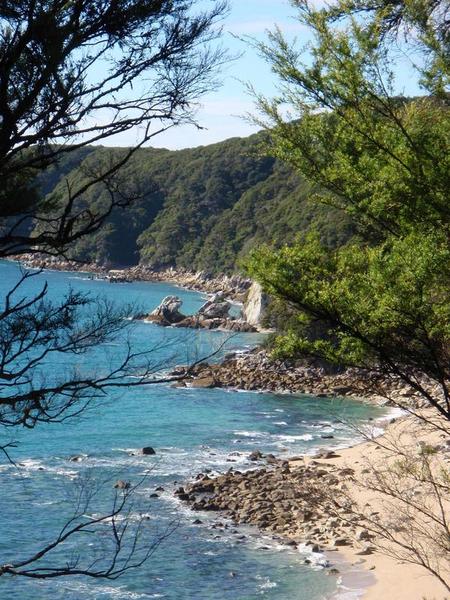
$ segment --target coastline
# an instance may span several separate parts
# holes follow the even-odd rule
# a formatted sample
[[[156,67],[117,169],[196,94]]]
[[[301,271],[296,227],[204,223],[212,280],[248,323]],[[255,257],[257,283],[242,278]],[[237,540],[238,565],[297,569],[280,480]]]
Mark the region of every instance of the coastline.
[[[295,545],[300,551],[306,547],[319,557],[323,555],[329,562],[328,574],[337,577],[338,589],[333,598],[357,598],[363,600],[444,600],[449,596],[444,586],[424,569],[418,565],[403,563],[380,552],[364,528],[364,523],[358,523],[346,541],[342,536],[346,533],[343,528],[329,530],[323,537],[323,527],[318,531],[319,522],[314,520],[312,488],[308,489],[310,514],[306,520],[302,514],[298,516],[297,527],[292,527],[292,523],[283,526],[283,519],[277,522],[275,527],[268,527],[260,508],[268,502],[263,502],[252,511],[248,507],[264,494],[264,487],[254,481],[269,480],[272,492],[277,492],[302,470],[302,486],[312,479],[314,485],[318,480],[314,473],[327,485],[331,484],[332,478],[339,479],[330,487],[333,494],[344,486],[360,505],[369,505],[374,514],[385,514],[386,507],[382,498],[365,488],[363,484],[367,465],[389,460],[381,445],[391,435],[407,445],[411,444],[416,447],[418,443],[435,444],[441,441],[442,435],[434,430],[421,431],[420,440],[413,415],[391,418],[387,414],[388,423],[384,432],[372,440],[363,442],[322,455],[319,459],[315,456],[306,455],[278,460],[276,464],[262,466],[258,465],[257,469],[238,474],[234,483],[232,470],[215,478],[197,476],[193,483],[182,488],[183,493],[177,495],[196,511],[217,510],[235,523],[256,526],[260,533],[282,540],[288,546]],[[216,487],[208,505],[200,506],[198,500],[213,490],[214,481],[220,481],[219,492]],[[275,515],[279,514],[278,509],[286,510],[286,496],[279,500],[279,507],[275,507]],[[193,491],[197,495],[194,502],[186,500]],[[307,526],[307,535],[303,527],[309,520],[313,521],[312,526]],[[278,469],[282,477],[273,477]],[[254,489],[254,495],[248,493],[252,485]],[[319,524],[326,523],[323,514]],[[273,494],[269,501],[276,505]]]
[[[180,268],[172,268],[157,270],[139,264],[134,266],[119,268],[112,268],[106,265],[100,265],[96,263],[85,263],[31,254],[24,254],[11,257],[10,260],[16,261],[28,268],[70,272],[80,272],[93,274],[108,280],[112,283],[128,283],[141,281],[170,283],[182,288],[207,294],[222,292],[233,302],[242,303],[252,283],[249,279],[236,275],[222,275],[214,276],[203,271],[195,272]]]
[[[189,370],[189,376],[177,385],[189,387],[215,387],[229,389],[282,394],[301,394],[313,396],[319,400],[323,397],[347,397],[379,406],[389,406],[423,408],[423,402],[419,394],[401,380],[363,369],[351,368],[334,370],[306,360],[272,360],[265,349],[258,347],[249,351],[232,353],[219,363],[202,363]],[[435,386],[426,381],[421,382],[436,394]],[[188,366],[181,366],[176,368],[176,374],[180,374],[183,370],[187,372]]]
[[[357,575],[352,575],[353,569],[372,575],[375,579],[370,586],[365,589],[360,597],[364,600],[421,600],[425,597],[429,600],[442,600],[447,597],[445,588],[418,566],[401,564],[374,551],[367,556],[358,555],[358,548],[343,546],[338,549],[325,549],[325,553],[334,564],[337,554],[344,570],[339,576],[352,581]],[[283,393],[309,393],[317,397],[333,395],[338,396],[348,396],[379,404],[387,404],[386,395],[375,395],[372,390],[364,395],[362,384],[367,384],[363,374],[354,373],[354,382],[345,379],[349,374],[328,374],[315,367],[295,366],[296,375],[304,372],[305,378],[298,378],[297,387],[293,387],[291,382],[287,385],[280,385],[280,373],[274,375],[274,388],[261,386],[254,380],[243,386],[239,378],[243,375],[238,373],[235,380],[230,382],[230,365],[226,362],[219,365],[203,365],[193,380],[194,387],[231,387]],[[373,459],[379,459],[382,455],[374,443],[361,443],[340,450],[338,456],[324,458],[330,467],[343,470],[351,467],[358,477],[362,477],[365,461]],[[134,281],[163,281],[205,293],[214,293],[203,287],[200,289],[189,284],[187,278],[181,281],[178,274],[172,276],[178,280],[167,278],[163,272],[152,278],[134,279]],[[400,428],[402,436],[409,427],[412,417],[398,419],[388,426],[386,432],[381,435],[379,440]],[[390,392],[394,392],[395,398],[401,402],[415,400],[409,391],[395,383]],[[380,507],[376,498],[367,498],[367,491],[351,488],[362,502],[369,500],[377,511]],[[289,463],[293,468],[306,465],[314,458],[306,456],[299,460],[289,459]],[[422,437],[425,443],[435,443],[433,436],[426,435]],[[51,266],[44,266],[49,269],[75,271],[67,268],[56,269]],[[242,361],[248,360],[248,355],[242,355]],[[86,265],[77,270],[85,272]],[[204,381],[212,376],[213,382]],[[409,441],[418,444],[415,438]],[[219,285],[216,281],[213,286]]]
[[[403,563],[375,550],[368,557],[362,557],[355,548],[346,546],[339,549],[343,559],[351,565],[356,565],[365,571],[369,571],[375,576],[375,581],[364,592],[361,596],[362,600],[424,600],[444,600],[449,597],[446,589],[438,580],[423,568],[417,565]],[[329,464],[338,467],[348,467],[350,464],[355,471],[355,479],[363,481],[365,466],[371,462],[379,463],[387,458],[384,450],[375,443],[369,442],[364,442],[339,451],[339,457],[329,459]],[[440,435],[435,431],[427,431],[418,438],[414,425],[414,416],[408,415],[400,418],[389,424],[384,433],[375,440],[381,443],[389,436],[394,436],[402,440],[405,445],[411,444],[416,446],[418,442],[430,444],[437,444],[442,441]],[[381,498],[360,485],[354,485],[351,489],[352,493],[359,504],[370,503],[373,509],[383,514],[386,509]]]

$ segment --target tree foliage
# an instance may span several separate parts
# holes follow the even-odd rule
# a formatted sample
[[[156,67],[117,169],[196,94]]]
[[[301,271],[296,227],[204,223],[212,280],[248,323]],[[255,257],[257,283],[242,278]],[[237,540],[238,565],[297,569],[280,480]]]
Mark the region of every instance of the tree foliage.
[[[25,251],[63,256],[73,244],[97,233],[114,210],[126,207],[139,200],[142,191],[132,184],[120,190],[120,171],[139,148],[160,131],[194,118],[194,100],[215,85],[215,72],[226,56],[209,44],[221,34],[217,23],[227,7],[222,1],[211,2],[209,10],[201,10],[195,0],[7,0],[0,4],[0,259]],[[84,411],[90,404],[104,397],[110,389],[153,383],[160,364],[151,359],[154,348],[136,353],[124,334],[135,307],[114,307],[107,301],[71,291],[53,301],[46,284],[36,292],[28,286],[35,273],[24,271],[0,301],[0,430],[4,441],[8,428],[35,427],[42,423],[59,423]],[[172,527],[158,538],[152,537],[143,520],[132,521],[130,499],[134,485],[113,490],[110,508],[89,516],[99,495],[98,485],[81,486],[74,509],[53,540],[43,540],[40,548],[31,543],[22,556],[14,556],[18,548],[8,548],[8,556],[0,556],[0,577],[10,575],[41,579],[73,575],[113,579],[145,562]],[[70,172],[94,151],[90,144],[127,131],[138,135],[136,145],[122,152],[111,152],[104,160],[86,164],[81,177],[70,177]],[[96,206],[89,202],[89,191],[95,186],[105,194],[105,202]],[[92,350],[102,347],[106,363],[92,366]],[[109,363],[106,350],[113,340],[119,342],[119,349]],[[5,441],[0,447],[4,459],[11,461],[10,452],[14,445]],[[80,550],[80,539],[93,539]],[[53,194],[48,194],[58,182],[62,186]]]
[[[0,243],[3,255],[10,255],[24,249],[58,254],[88,233],[96,232],[113,208],[129,203],[130,199],[114,197],[117,174],[136,148],[121,155],[119,160],[104,162],[101,169],[92,169],[81,185],[67,186],[63,197],[44,200],[34,192],[35,177],[45,168],[65,160],[67,155],[117,134],[133,131],[139,147],[161,131],[183,122],[193,122],[197,98],[215,86],[215,71],[225,58],[225,52],[209,44],[221,33],[217,23],[227,7],[223,1],[212,2],[210,10],[201,10],[193,0],[91,0],[22,0],[18,2],[2,2],[0,6],[0,120],[1,232]],[[92,185],[102,185],[109,193],[109,201],[102,212],[91,211],[82,199]]]
[[[296,232],[316,228],[327,245],[336,246],[349,239],[353,232],[349,219],[345,219],[332,207],[318,207],[308,199],[309,185],[288,166],[260,153],[264,135],[258,134],[246,138],[227,140],[213,145],[175,151],[153,148],[142,148],[136,151],[117,176],[115,197],[119,200],[120,194],[135,195],[135,200],[126,210],[114,209],[103,227],[93,234],[77,241],[70,247],[70,255],[83,260],[104,264],[131,265],[140,261],[154,268],[178,267],[219,273],[239,271],[241,262],[251,249],[270,240],[277,244],[294,239]],[[39,176],[40,192],[49,198],[67,193],[67,180],[80,183],[88,178],[92,170],[125,153],[126,149],[89,147],[67,154],[62,161]],[[96,212],[104,211],[110,203],[109,190],[103,185],[94,185],[84,194],[84,201]]]
[[[448,197],[450,120],[447,91],[449,72],[449,48],[448,7],[442,2],[337,2],[332,8],[314,9],[306,2],[295,1],[300,20],[315,36],[304,55],[286,42],[279,30],[271,34],[270,42],[259,47],[281,81],[281,97],[271,101],[259,96],[259,106],[271,135],[270,153],[290,164],[315,185],[314,202],[334,206],[354,221],[358,233],[349,243],[336,250],[327,249],[315,235],[299,237],[296,244],[274,252],[269,247],[253,254],[248,268],[270,292],[290,303],[297,311],[297,326],[278,341],[277,350],[283,354],[311,354],[340,364],[376,368],[399,377],[421,393],[440,412],[450,419],[449,379],[450,303],[449,239],[450,229]],[[409,99],[395,95],[394,57],[401,47],[403,54],[415,59],[414,70],[423,95]],[[324,324],[328,335],[313,340],[307,330],[316,320]],[[284,117],[286,104],[290,105],[294,120]],[[426,382],[439,385],[439,393],[431,393]]]

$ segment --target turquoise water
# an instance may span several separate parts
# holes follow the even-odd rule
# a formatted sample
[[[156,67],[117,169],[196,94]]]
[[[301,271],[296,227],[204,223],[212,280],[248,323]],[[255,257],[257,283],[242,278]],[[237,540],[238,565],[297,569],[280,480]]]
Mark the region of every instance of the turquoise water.
[[[1,457],[0,468],[2,491],[0,498],[0,563],[27,557],[31,552],[52,540],[72,512],[79,489],[95,491],[85,514],[89,518],[109,508],[114,494],[113,485],[118,478],[137,483],[143,478],[129,513],[131,525],[145,515],[140,539],[144,545],[172,530],[144,565],[113,582],[79,577],[41,581],[0,577],[1,600],[147,598],[216,600],[264,598],[290,600],[315,600],[331,598],[336,590],[336,579],[301,563],[305,556],[249,529],[234,529],[231,524],[222,532],[213,526],[220,517],[190,512],[173,497],[173,488],[206,469],[219,473],[231,467],[243,469],[252,467],[246,458],[252,449],[290,455],[330,444],[344,444],[352,435],[336,418],[337,414],[359,421],[382,416],[382,411],[353,401],[220,390],[177,389],[161,384],[113,392],[82,415],[63,424],[39,425],[35,430],[1,430],[1,440],[18,442],[12,454],[20,466],[14,467]],[[81,274],[44,272],[27,284],[29,294],[47,280],[51,298],[60,299],[69,287],[122,302],[135,302],[150,311],[168,294],[182,296],[186,313],[196,311],[203,301],[202,295],[159,283],[113,284],[91,280]],[[174,365],[189,362],[219,346],[228,336],[220,332],[195,332],[139,322],[131,326],[130,339],[136,349],[154,348],[153,363],[164,371]],[[117,341],[106,348],[98,348],[88,357],[53,360],[46,368],[55,378],[70,366],[99,371],[123,353],[125,342]],[[93,540],[88,534],[54,553],[44,564],[59,564],[70,555],[79,556],[81,562],[99,555],[99,544],[108,550],[105,524],[105,541],[101,530]],[[2,298],[18,276],[18,267],[10,263],[0,263],[0,294]],[[243,334],[230,339],[224,351],[252,346],[262,339],[257,334]],[[132,455],[146,444],[156,448],[156,456]],[[320,438],[324,433],[334,433],[333,441]],[[82,457],[78,463],[68,460],[73,454]],[[202,524],[192,523],[200,517]]]

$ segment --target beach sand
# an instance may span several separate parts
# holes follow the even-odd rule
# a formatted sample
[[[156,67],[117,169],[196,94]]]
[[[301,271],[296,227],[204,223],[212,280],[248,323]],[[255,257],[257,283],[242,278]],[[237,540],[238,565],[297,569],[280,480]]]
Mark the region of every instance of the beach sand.
[[[402,564],[398,560],[386,556],[377,551],[367,556],[358,555],[355,549],[343,546],[338,553],[351,565],[362,564],[360,568],[370,570],[376,580],[363,595],[363,600],[448,600],[450,596],[445,587],[422,567],[411,564]],[[448,435],[425,426],[412,416],[397,418],[375,442],[367,442],[348,448],[337,451],[338,457],[329,459],[325,462],[341,467],[350,467],[355,470],[355,481],[363,481],[368,463],[376,465],[388,460],[389,452],[381,447],[394,440],[408,447],[417,447],[420,442],[433,445],[439,445],[449,439]],[[356,484],[351,486],[349,492],[361,507],[368,502],[373,510],[382,513],[386,511],[380,495]],[[449,461],[450,453],[447,453],[443,460]],[[312,459],[304,457],[305,463]],[[424,415],[433,414],[429,412]],[[365,562],[361,564],[362,558]]]

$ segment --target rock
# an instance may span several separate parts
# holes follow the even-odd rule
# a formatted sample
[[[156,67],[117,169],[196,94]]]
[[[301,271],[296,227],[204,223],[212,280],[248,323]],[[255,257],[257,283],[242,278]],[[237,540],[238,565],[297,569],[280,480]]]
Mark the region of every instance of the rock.
[[[217,295],[210,300],[209,300],[198,310],[198,314],[205,318],[210,319],[214,319],[216,318],[223,319],[229,316],[230,304],[226,302],[214,300]]]
[[[320,553],[321,551],[321,549],[319,545],[317,544],[313,544],[311,550],[314,553]]]
[[[252,451],[248,457],[249,460],[252,461],[257,461],[262,459],[263,458],[263,454],[258,450],[254,450],[256,451]]]
[[[143,455],[154,455],[156,454],[155,450],[151,447],[143,447],[141,451]]]
[[[217,386],[217,383],[214,377],[208,376],[204,377],[200,377],[195,379],[190,383],[190,387],[195,388],[213,388]]]
[[[147,317],[147,320],[152,320],[164,325],[170,325],[181,321],[187,317],[178,311],[182,305],[182,300],[177,296],[167,296],[162,301],[158,307]]]
[[[370,534],[368,530],[364,530],[364,529],[357,533],[356,539],[360,541],[369,541],[371,540],[373,536]]]
[[[278,463],[278,459],[272,454],[267,454],[265,458],[267,463],[270,464],[276,464]]]
[[[333,451],[322,448],[315,454],[315,458],[327,459],[336,458],[340,456]]]
[[[75,455],[70,457],[69,456],[69,461],[74,462],[81,462],[83,458],[81,455]]]
[[[119,480],[115,483],[114,488],[119,489],[130,489],[131,487],[131,483],[123,480]]]
[[[194,525],[199,525],[203,523],[200,519],[195,519],[193,522]]]
[[[371,546],[365,546],[362,550],[355,553],[357,555],[364,556],[373,554],[375,548]]]
[[[256,326],[260,325],[266,314],[268,305],[268,296],[264,293],[260,284],[256,282],[253,282],[248,292],[246,301],[245,301],[243,309],[243,314],[246,321],[251,325]]]
[[[180,501],[187,502],[191,500],[190,495],[186,493],[179,493],[181,494],[177,494],[177,496]],[[194,506],[193,507],[194,509]]]
[[[333,546],[338,547],[351,545],[348,539],[346,538],[335,538],[333,541]]]
[[[153,493],[148,497],[153,498],[157,498],[160,496],[156,493]]]
[[[352,387],[348,386],[338,386],[333,388],[333,392],[338,395],[345,395],[350,393],[353,391]]]

